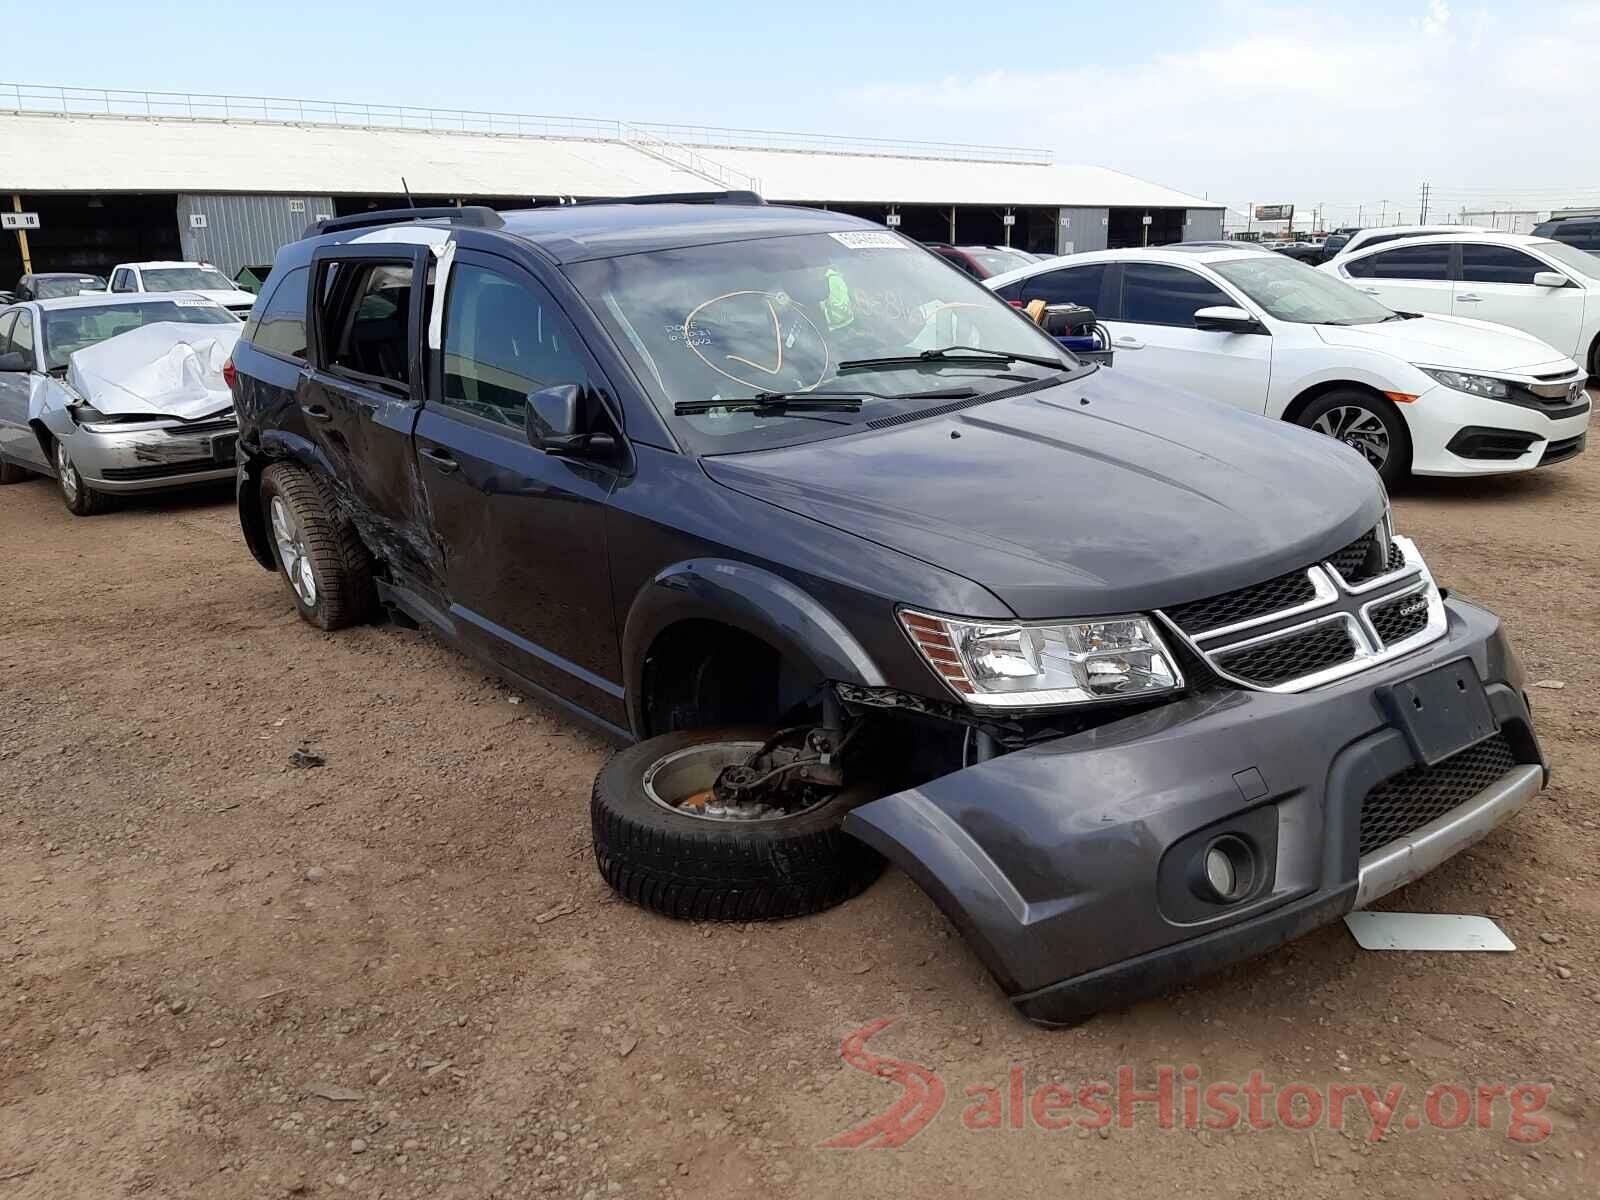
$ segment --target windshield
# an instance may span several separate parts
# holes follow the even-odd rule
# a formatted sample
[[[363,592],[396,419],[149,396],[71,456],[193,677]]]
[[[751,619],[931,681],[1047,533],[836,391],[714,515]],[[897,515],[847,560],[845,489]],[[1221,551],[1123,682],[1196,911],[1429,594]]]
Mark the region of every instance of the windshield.
[[[1394,311],[1374,298],[1332,276],[1289,258],[1277,256],[1252,256],[1248,258],[1211,263],[1212,269],[1242,291],[1273,318],[1293,323],[1349,325],[1375,323],[1394,317]]]
[[[964,248],[963,252],[976,262],[990,275],[998,274],[1030,265],[1035,261],[1032,257],[1020,252],[1001,249],[977,248]]]
[[[1549,258],[1574,271],[1593,278],[1600,278],[1600,256],[1554,240],[1548,240],[1531,243],[1532,247]]]
[[[145,292],[166,292],[196,290],[238,290],[235,284],[220,272],[212,268],[194,267],[175,267],[171,268],[143,268],[142,273]]]
[[[47,371],[66,368],[68,356],[74,352],[133,329],[159,322],[176,322],[202,324],[237,324],[237,319],[225,309],[211,302],[196,299],[67,308],[43,311]]]
[[[704,451],[738,450],[845,432],[862,419],[939,402],[910,394],[968,388],[980,393],[1052,377],[1052,368],[971,356],[975,361],[885,364],[840,372],[841,363],[958,347],[1045,357],[1067,371],[1080,365],[1032,322],[980,285],[895,233],[862,230],[765,238],[621,256],[572,265],[568,272],[632,363],[668,422]],[[862,414],[783,411],[708,413],[673,417],[673,406],[687,402],[730,401],[775,393],[877,393],[888,399],[867,399]]]
[[[97,276],[74,276],[36,277],[31,287],[35,299],[51,299],[78,295],[81,290],[96,291],[105,291],[107,285],[104,279]]]

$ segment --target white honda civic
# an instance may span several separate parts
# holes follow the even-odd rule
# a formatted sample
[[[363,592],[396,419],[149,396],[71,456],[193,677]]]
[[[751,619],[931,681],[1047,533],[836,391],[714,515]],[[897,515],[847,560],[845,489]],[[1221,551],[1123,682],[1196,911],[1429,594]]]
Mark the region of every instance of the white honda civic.
[[[1585,372],[1570,358],[1529,334],[1475,320],[1400,312],[1328,274],[1268,251],[1180,246],[1085,253],[1057,258],[989,278],[983,283],[1015,305],[1077,303],[1093,309],[1111,336],[1115,370],[1328,433],[1361,451],[1390,483],[1407,474],[1476,475],[1526,470],[1566,460],[1583,451],[1590,413]]]

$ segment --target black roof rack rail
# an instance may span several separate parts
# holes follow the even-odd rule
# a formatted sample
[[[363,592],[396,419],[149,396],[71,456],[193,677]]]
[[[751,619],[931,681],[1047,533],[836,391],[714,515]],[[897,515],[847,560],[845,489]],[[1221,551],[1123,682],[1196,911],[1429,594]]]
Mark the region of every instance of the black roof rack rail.
[[[302,239],[338,231],[420,221],[445,219],[454,224],[494,229],[503,227],[504,222],[499,213],[486,206],[440,206],[377,210],[316,221],[307,226]]]
[[[590,199],[579,201],[579,205],[611,204],[667,204],[672,203],[695,204],[717,204],[751,206],[766,206],[765,198],[753,191],[735,190],[652,194]]]

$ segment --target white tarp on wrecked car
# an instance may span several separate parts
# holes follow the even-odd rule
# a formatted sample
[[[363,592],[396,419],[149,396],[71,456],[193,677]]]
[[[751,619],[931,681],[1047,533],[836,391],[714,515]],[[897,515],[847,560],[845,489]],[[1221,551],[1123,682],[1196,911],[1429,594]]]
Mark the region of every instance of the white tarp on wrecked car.
[[[93,408],[106,415],[143,414],[193,420],[230,408],[233,399],[221,372],[243,329],[242,325],[191,324],[176,322],[158,322],[139,327],[70,354],[67,384]]]

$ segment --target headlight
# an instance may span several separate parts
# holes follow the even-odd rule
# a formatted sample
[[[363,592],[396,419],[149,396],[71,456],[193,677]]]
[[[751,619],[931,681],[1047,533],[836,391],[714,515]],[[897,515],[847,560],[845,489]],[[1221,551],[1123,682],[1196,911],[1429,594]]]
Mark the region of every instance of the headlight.
[[[1123,616],[1082,621],[1039,623],[970,621],[902,609],[898,616],[912,640],[934,671],[971,706],[983,708],[1025,708],[1140,698],[1172,691],[1182,686],[1181,673],[1148,617]]]
[[[1510,395],[1510,384],[1496,378],[1441,369],[1419,368],[1428,376],[1446,387],[1466,393],[1487,398],[1504,399]]]

